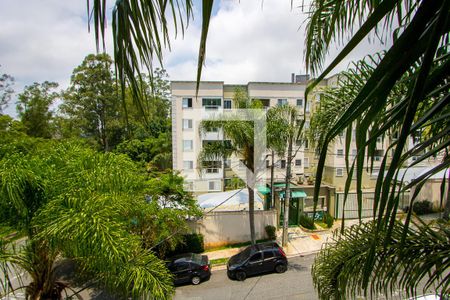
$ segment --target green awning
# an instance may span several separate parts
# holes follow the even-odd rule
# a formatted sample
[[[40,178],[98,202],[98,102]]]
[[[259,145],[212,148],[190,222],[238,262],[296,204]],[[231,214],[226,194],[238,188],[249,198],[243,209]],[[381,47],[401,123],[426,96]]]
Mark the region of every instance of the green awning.
[[[300,190],[294,190],[296,191],[292,191],[291,194],[292,198],[306,198],[306,196],[307,196],[305,192]],[[281,192],[280,193],[280,198],[284,198],[284,196],[285,192],[283,191]]]
[[[270,188],[269,188],[266,186],[258,186],[257,189],[258,192],[264,195],[269,194],[271,192]]]
[[[275,182],[274,187],[281,188],[285,188],[286,184],[285,186],[285,183],[276,183]],[[291,183],[290,184],[289,186],[292,187],[297,187],[297,186]]]

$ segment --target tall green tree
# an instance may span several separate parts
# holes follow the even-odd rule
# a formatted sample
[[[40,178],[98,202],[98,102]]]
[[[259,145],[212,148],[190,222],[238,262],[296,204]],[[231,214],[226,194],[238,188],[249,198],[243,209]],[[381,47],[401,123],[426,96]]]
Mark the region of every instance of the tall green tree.
[[[69,291],[67,284],[57,280],[55,270],[61,258],[70,258],[76,262],[81,273],[93,282],[106,287],[117,295],[163,299],[171,297],[173,290],[171,276],[162,261],[150,250],[160,242],[177,244],[172,239],[186,227],[185,218],[198,214],[198,209],[191,196],[181,189],[183,179],[175,175],[165,175],[147,180],[148,175],[141,172],[137,165],[123,155],[97,152],[82,144],[57,141],[38,141],[34,147],[24,148],[20,140],[10,143],[0,157],[0,208],[6,208],[10,212],[4,221],[9,221],[12,226],[25,232],[28,238],[25,247],[13,249],[9,240],[0,239],[0,268],[14,266],[29,274],[32,282],[25,288],[28,299],[60,299],[64,290]],[[3,290],[10,283],[1,279]]]
[[[416,185],[416,192],[411,195],[411,205],[427,179],[440,170],[448,169],[450,162],[447,156],[437,165],[398,192],[395,186],[399,179],[398,172],[408,158],[419,156],[414,165],[449,148],[448,82],[450,59],[448,54],[449,16],[450,1],[330,1],[313,1],[307,30],[306,49],[307,64],[314,73],[319,73],[332,40],[342,41],[346,32],[353,30],[350,40],[334,60],[308,88],[308,93],[366,37],[378,28],[378,36],[393,33],[393,44],[376,65],[368,78],[357,91],[345,111],[325,134],[316,174],[315,199],[317,199],[328,145],[339,133],[355,124],[356,134],[357,156],[349,171],[355,173],[357,186],[361,186],[362,175],[366,153],[370,155],[373,144],[378,137],[387,136],[394,128],[398,133],[397,139],[391,141],[382,161],[375,190],[374,223],[369,232],[363,225],[352,227],[349,233],[344,231],[335,244],[341,251],[331,251],[331,244],[327,250],[321,253],[314,266],[313,277],[322,299],[341,299],[359,293],[374,295],[378,293],[392,293],[394,289],[407,287],[408,294],[417,293],[417,284],[425,275],[423,269],[433,270],[427,280],[427,287],[435,284],[438,291],[447,291],[450,285],[448,255],[440,246],[447,239],[448,224],[429,227],[423,223],[416,224],[422,235],[411,233],[412,211],[409,212],[403,224],[397,224],[396,217],[401,191]],[[358,272],[347,272],[354,261],[343,258],[342,254],[357,250],[361,265]],[[393,106],[389,100],[396,87],[396,83],[406,79],[406,88]],[[428,250],[422,241],[426,239],[435,240],[437,252],[432,256],[422,254]],[[420,142],[410,150],[406,149],[409,138],[421,135]],[[364,238],[366,247],[360,247],[357,241]],[[379,241],[383,241],[382,249],[390,254],[384,255],[379,246]],[[361,207],[361,193],[358,187],[358,199]],[[419,239],[418,244],[408,243],[415,238]],[[400,227],[400,236],[396,231]]]
[[[11,76],[7,74],[2,74],[0,77],[0,113],[1,115],[3,113],[3,109],[7,107],[8,103],[10,100],[11,96],[14,92],[15,91],[11,88],[14,82],[14,78]]]
[[[69,120],[67,125],[78,129],[79,134],[84,137],[93,139],[103,151],[108,151],[116,144],[120,141],[121,133],[124,129],[121,113],[121,103],[111,67],[113,62],[107,54],[90,55],[86,56],[82,63],[74,69],[71,79],[71,84],[65,93],[63,98],[64,102],[60,107],[61,111]]]
[[[53,111],[51,110],[51,106],[59,96],[59,92],[53,91],[58,87],[58,83],[45,81],[42,84],[36,83],[30,86],[26,86],[23,92],[18,95],[17,110],[21,121],[25,127],[27,134],[34,137],[51,138],[54,132],[53,123]]]

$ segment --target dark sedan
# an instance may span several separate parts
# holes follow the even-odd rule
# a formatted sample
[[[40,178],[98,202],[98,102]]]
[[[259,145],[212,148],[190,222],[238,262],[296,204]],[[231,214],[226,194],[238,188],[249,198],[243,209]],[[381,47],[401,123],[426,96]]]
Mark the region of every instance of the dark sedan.
[[[199,284],[201,281],[208,280],[211,275],[211,268],[209,262],[208,256],[192,253],[188,253],[173,257],[169,259],[166,265],[169,270],[170,270],[174,277],[174,284],[181,284],[190,282],[195,285]]]
[[[247,276],[276,271],[274,272],[282,273],[286,271],[288,262],[285,254],[282,248],[276,243],[271,242],[267,243],[263,243],[250,246],[245,249],[241,252],[231,257],[228,262],[227,267],[227,274],[230,279],[245,280]]]

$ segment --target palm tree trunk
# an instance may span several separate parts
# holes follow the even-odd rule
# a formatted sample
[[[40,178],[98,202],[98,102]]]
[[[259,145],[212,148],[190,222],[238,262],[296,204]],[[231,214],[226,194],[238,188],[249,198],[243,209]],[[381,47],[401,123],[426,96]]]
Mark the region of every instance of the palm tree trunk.
[[[270,183],[271,189],[271,193],[270,208],[273,208],[274,204],[275,206],[274,199],[274,190],[275,192],[274,183],[274,152],[272,149],[271,157],[272,155],[271,172]]]

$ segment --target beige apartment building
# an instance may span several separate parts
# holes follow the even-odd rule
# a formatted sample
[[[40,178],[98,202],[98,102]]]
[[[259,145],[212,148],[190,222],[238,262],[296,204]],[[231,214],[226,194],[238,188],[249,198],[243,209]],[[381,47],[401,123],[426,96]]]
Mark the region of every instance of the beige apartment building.
[[[180,171],[185,180],[185,184],[187,189],[197,194],[212,192],[225,191],[235,176],[245,177],[245,169],[238,157],[231,157],[218,161],[208,162],[208,166],[200,168],[198,158],[203,144],[211,141],[226,140],[221,131],[205,132],[201,133],[199,128],[202,118],[202,111],[225,111],[234,108],[233,98],[236,87],[246,90],[250,99],[260,100],[265,108],[286,104],[297,106],[300,112],[304,113],[304,94],[307,82],[304,80],[300,82],[250,82],[246,85],[230,85],[220,81],[205,81],[200,83],[198,94],[196,96],[196,81],[171,81],[172,105],[172,132],[173,154],[173,169]],[[294,178],[304,176],[305,170],[309,168],[308,161],[304,159],[304,146],[298,145],[296,149],[297,153],[293,161],[292,172]],[[275,181],[283,181],[285,177],[286,159],[282,157],[275,157]],[[266,169],[266,178],[270,177],[271,153],[267,152]],[[305,111],[309,120],[309,106]]]

